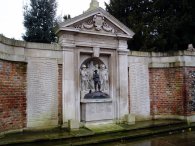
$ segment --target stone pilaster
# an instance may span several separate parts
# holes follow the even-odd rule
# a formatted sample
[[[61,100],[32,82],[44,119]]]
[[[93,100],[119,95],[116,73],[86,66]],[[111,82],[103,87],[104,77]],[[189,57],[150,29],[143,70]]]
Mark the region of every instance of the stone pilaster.
[[[63,101],[63,122],[68,122],[68,120],[75,120],[76,117],[74,116],[76,115],[75,112],[76,112],[75,109],[76,104],[75,97],[75,87],[74,70],[74,48],[66,47],[64,47],[63,56]]]
[[[118,67],[119,83],[119,99],[117,100],[118,102],[118,117],[120,121],[123,121],[125,117],[129,112],[128,107],[128,55],[127,57],[129,50],[127,48],[127,41],[125,40],[119,40],[118,57]]]
[[[65,123],[66,125],[68,121],[73,121],[77,123],[79,123],[78,108],[78,102],[79,102],[76,97],[77,92],[76,89],[76,76],[75,72],[76,72],[75,66],[76,62],[75,53],[75,49],[76,47],[74,41],[74,35],[70,34],[63,34],[65,35],[61,36],[61,44],[63,51],[63,73],[62,89],[63,93],[62,104],[62,111],[63,125],[66,126]]]

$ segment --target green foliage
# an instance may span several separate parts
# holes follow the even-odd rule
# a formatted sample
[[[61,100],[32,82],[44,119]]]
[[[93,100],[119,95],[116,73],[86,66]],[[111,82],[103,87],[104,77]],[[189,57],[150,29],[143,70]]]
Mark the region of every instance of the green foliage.
[[[24,25],[26,29],[26,32],[24,36],[23,34],[23,39],[26,41],[32,42],[49,43],[54,42],[56,39],[56,37],[53,30],[56,20],[55,19],[57,5],[55,0],[30,0],[30,7],[26,6],[24,8]]]
[[[188,44],[193,43],[195,47],[195,14],[194,9],[195,11],[195,1],[191,0],[169,0],[171,1],[165,0],[110,0],[110,4],[106,4],[106,10],[135,32],[135,36],[128,43],[130,50],[151,51],[159,51],[182,50],[186,49]]]

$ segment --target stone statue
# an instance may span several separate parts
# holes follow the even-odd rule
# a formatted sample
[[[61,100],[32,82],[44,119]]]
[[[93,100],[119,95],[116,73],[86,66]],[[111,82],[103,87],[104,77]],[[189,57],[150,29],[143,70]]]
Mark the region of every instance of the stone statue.
[[[98,8],[99,6],[99,2],[96,0],[91,0],[90,7],[87,11],[90,11]]]
[[[93,71],[94,73],[96,69],[98,74],[99,74],[99,65],[97,64],[96,63],[94,69],[93,67]]]
[[[108,77],[108,70],[107,70],[105,65],[103,63],[100,67],[100,71],[99,72],[100,76],[101,90],[104,91],[108,89],[108,83],[107,85]]]
[[[80,73],[81,75],[81,90],[84,91],[85,89],[85,92],[88,88],[89,84],[89,76],[88,72],[86,68],[86,65],[82,65],[82,68]]]
[[[80,73],[81,77],[81,91],[84,91],[83,94],[90,91],[92,92],[96,91],[109,92],[108,87],[109,89],[108,80],[108,70],[105,64],[101,64],[95,63],[92,61],[91,61],[86,64],[83,64],[81,67]]]
[[[95,68],[92,61],[91,63],[90,61],[89,67],[88,65],[88,70],[89,84],[89,88],[90,90],[94,89],[94,84],[93,80],[94,68]]]
[[[102,91],[108,91],[108,71],[105,65],[103,64],[93,63],[95,62],[91,61],[86,64],[86,65],[84,64],[82,65],[80,73],[81,77],[81,97],[85,99],[99,99],[110,98],[110,96],[106,93]],[[100,69],[99,67],[100,64]]]
[[[195,51],[195,47],[194,49],[192,44],[188,44],[188,48],[187,51]]]
[[[95,91],[97,91],[97,88],[98,86],[98,90],[99,92],[101,88],[100,77],[96,69],[94,72],[93,79],[94,83]]]

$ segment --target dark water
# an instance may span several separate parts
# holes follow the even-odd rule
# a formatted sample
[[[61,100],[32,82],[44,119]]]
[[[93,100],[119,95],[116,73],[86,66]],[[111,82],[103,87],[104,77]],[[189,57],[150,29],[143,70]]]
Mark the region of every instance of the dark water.
[[[100,146],[195,146],[195,132],[187,132],[187,133],[169,134],[170,135],[157,136],[150,138],[146,138],[132,141],[126,142],[118,142],[110,143],[99,145]]]

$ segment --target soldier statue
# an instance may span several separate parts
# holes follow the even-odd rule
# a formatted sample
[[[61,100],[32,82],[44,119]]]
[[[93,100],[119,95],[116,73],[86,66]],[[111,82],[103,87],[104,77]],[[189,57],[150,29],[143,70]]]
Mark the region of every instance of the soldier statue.
[[[95,70],[93,75],[94,85],[95,91],[97,91],[97,87],[98,87],[98,91],[100,91],[101,87],[100,78],[97,70]]]

